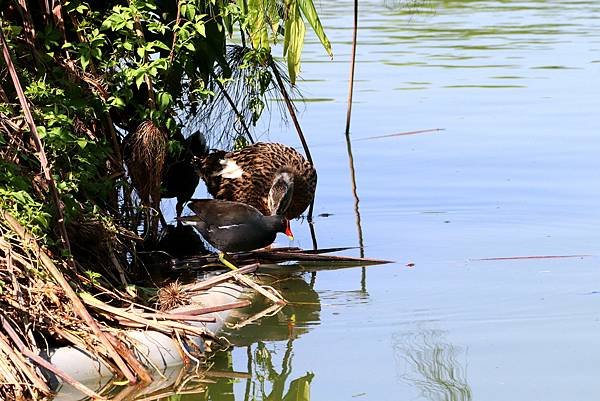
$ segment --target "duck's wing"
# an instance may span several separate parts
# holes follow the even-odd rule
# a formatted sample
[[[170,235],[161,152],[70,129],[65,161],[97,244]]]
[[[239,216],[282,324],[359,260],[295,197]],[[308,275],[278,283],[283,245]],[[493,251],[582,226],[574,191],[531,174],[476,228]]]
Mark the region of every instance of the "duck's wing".
[[[252,222],[253,221],[260,220],[263,216],[256,208],[242,203],[212,199],[195,199],[190,201],[188,207],[196,214],[197,218],[211,226],[227,226]]]

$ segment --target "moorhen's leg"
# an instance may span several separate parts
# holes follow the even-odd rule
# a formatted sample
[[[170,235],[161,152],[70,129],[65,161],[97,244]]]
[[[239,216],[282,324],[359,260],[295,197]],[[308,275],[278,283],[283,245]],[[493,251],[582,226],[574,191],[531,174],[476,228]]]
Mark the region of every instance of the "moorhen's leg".
[[[226,254],[223,252],[219,252],[218,257],[219,261],[224,265],[232,270],[236,270],[239,269],[225,258]]]

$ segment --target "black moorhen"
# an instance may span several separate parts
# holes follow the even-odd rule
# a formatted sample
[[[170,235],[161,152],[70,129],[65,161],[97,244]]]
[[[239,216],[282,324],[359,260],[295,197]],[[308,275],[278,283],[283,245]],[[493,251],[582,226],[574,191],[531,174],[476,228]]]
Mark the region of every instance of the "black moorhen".
[[[277,215],[266,216],[253,207],[242,203],[211,199],[196,199],[189,202],[188,207],[196,214],[192,216],[186,216],[178,219],[187,224],[193,225],[210,244],[220,251],[219,258],[227,267],[236,268],[224,259],[224,252],[238,252],[255,250],[272,244],[276,237],[277,232],[285,233],[293,241],[293,235],[288,221],[285,217]]]

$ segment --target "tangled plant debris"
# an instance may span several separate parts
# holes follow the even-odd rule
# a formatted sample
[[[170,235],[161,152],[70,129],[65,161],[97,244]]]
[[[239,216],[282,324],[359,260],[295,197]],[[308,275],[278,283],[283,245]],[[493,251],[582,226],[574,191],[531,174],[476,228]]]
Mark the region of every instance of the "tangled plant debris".
[[[126,328],[150,328],[181,339],[188,335],[212,336],[189,322],[206,320],[198,310],[178,314],[168,310],[194,299],[193,290],[172,285],[158,293],[157,287],[146,293],[138,285],[149,277],[138,255],[153,251],[159,242],[161,180],[167,163],[185,150],[185,137],[201,129],[207,141],[231,147],[253,141],[251,130],[267,106],[269,92],[286,93],[298,74],[306,23],[311,26],[330,55],[331,49],[311,0],[231,2],[194,0],[163,2],[134,0],[101,2],[63,0],[50,3],[31,0],[10,0],[0,5],[0,32],[3,61],[0,70],[0,399],[45,398],[52,393],[40,368],[46,369],[91,397],[103,398],[39,357],[41,349],[68,344],[94,355],[130,383],[150,380],[151,372],[134,356],[134,346],[121,331]],[[288,77],[271,56],[273,44],[282,42]],[[279,303],[278,295],[258,286],[241,272],[227,276],[266,293]],[[210,287],[210,283],[193,289],[199,292]],[[153,299],[160,299],[161,305],[153,305]],[[241,305],[223,305],[225,309]]]

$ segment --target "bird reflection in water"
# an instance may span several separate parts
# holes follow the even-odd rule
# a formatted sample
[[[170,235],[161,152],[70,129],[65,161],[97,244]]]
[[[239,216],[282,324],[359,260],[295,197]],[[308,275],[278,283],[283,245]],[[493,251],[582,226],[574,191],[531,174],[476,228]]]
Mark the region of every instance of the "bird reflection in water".
[[[470,401],[472,397],[471,389],[466,379],[466,361],[462,363],[458,360],[464,350],[445,341],[444,331],[431,329],[393,335],[394,352],[398,370],[402,369],[404,373],[398,374],[402,380],[416,387],[423,398],[433,401]]]

